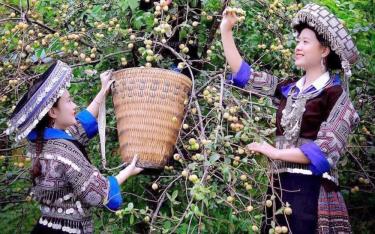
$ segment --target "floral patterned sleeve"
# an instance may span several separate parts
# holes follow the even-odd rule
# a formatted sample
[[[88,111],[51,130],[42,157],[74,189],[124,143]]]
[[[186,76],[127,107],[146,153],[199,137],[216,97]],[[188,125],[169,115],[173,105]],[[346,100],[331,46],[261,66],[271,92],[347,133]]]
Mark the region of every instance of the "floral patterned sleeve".
[[[227,82],[236,86],[242,88],[248,89],[266,95],[270,96],[274,96],[278,85],[278,78],[270,74],[263,72],[254,71],[251,67],[247,62],[243,60],[240,69],[237,73],[233,73],[228,76]]]

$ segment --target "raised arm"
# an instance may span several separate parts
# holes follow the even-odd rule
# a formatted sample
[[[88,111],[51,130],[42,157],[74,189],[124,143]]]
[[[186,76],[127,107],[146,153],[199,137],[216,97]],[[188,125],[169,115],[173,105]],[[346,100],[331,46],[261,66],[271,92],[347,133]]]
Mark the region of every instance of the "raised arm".
[[[232,29],[238,20],[238,18],[235,13],[231,12],[227,12],[227,10],[223,11],[223,16],[222,21],[220,26],[222,43],[223,43],[224,53],[233,73],[237,73],[240,69],[242,61],[242,58],[236,46],[234,41]]]
[[[238,20],[238,18],[234,12],[228,12],[226,9],[223,14],[222,22],[220,26],[222,41],[224,49],[224,53],[227,60],[231,68],[232,73],[229,77],[228,81],[236,86],[247,89],[264,94],[265,95],[274,96],[277,88],[278,82],[278,78],[272,75],[265,72],[254,72],[249,64],[243,60],[236,46],[234,41],[232,29]]]

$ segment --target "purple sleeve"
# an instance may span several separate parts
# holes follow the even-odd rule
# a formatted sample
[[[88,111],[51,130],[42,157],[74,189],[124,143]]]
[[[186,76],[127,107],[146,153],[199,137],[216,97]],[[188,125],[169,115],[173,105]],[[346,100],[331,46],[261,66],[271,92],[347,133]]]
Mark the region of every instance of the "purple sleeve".
[[[242,61],[241,66],[239,71],[237,73],[233,73],[228,76],[227,81],[229,83],[242,88],[245,87],[249,80],[252,72],[252,70],[249,64],[243,60]]]
[[[310,161],[310,169],[313,173],[315,175],[321,175],[326,172],[330,171],[330,165],[326,157],[326,154],[322,151],[318,145],[313,142],[309,143],[306,143],[300,146],[300,149],[304,154]]]

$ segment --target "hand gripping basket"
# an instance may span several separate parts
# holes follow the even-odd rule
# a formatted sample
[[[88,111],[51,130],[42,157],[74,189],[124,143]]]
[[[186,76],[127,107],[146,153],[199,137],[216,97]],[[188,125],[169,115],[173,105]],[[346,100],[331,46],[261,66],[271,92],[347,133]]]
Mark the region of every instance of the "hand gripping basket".
[[[177,72],[158,68],[129,68],[114,72],[112,76],[115,81],[112,94],[117,123],[117,128],[120,145],[120,151],[122,159],[125,163],[130,163],[134,155],[139,155],[139,160],[137,165],[144,168],[163,168],[173,152],[181,126],[184,114],[185,106],[192,83],[190,79],[186,76]]]

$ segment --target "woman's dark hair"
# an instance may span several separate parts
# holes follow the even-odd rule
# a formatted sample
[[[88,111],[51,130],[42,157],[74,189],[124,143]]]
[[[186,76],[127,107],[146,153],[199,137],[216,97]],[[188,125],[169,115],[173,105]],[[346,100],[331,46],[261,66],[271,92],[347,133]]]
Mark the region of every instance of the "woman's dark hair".
[[[330,70],[341,69],[341,61],[338,55],[332,50],[328,41],[324,39],[322,35],[321,35],[312,27],[305,23],[295,26],[294,28],[298,34],[299,35],[303,30],[303,29],[307,28],[313,31],[315,34],[318,40],[322,46],[325,46],[330,48],[330,52],[326,58],[326,64],[327,70]]]
[[[46,128],[51,127],[52,127],[53,123],[53,119],[47,113],[40,121],[33,130],[36,130],[37,135],[35,143],[35,158],[33,162],[33,164],[30,170],[30,172],[33,183],[35,183],[35,178],[41,175],[40,155],[42,152],[44,144],[44,133]],[[59,98],[53,105],[53,107],[57,107],[58,102]]]

